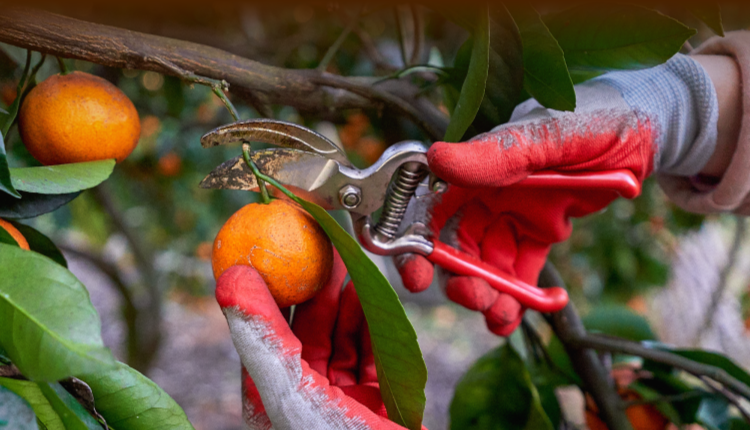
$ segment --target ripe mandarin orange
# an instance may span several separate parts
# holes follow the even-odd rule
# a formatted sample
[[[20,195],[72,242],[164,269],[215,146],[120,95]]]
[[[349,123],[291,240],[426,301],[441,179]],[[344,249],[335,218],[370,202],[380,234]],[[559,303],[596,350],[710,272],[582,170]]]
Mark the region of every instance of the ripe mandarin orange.
[[[50,165],[109,159],[115,158],[119,163],[132,152],[138,141],[140,133],[140,120],[133,104],[122,91],[104,79],[82,72],[73,72],[66,75],[53,75],[30,91],[22,104],[19,115],[19,130],[26,148],[41,164]]]
[[[256,203],[248,204],[232,215],[219,232],[214,242],[212,252],[212,265],[215,278],[218,279],[223,272],[234,265],[248,265],[256,269],[267,284],[270,291],[280,308],[301,303],[311,298],[322,288],[329,278],[333,263],[333,250],[331,242],[317,222],[306,212],[294,203],[285,200],[277,199],[268,204]]]
[[[19,230],[15,228],[12,224],[0,218],[0,228],[2,228],[8,232],[18,244],[20,248],[27,250],[31,249],[30,248],[28,243],[24,236],[21,234]]]

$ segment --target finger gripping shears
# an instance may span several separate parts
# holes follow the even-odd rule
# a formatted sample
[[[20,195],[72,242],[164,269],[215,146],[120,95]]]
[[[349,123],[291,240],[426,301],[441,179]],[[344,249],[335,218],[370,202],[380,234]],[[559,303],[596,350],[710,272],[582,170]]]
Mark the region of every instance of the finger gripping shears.
[[[342,209],[350,212],[357,237],[364,248],[377,255],[421,254],[433,263],[457,275],[480,277],[498,291],[511,295],[524,306],[542,312],[560,311],[568,302],[567,292],[559,287],[541,289],[514,277],[480,260],[442,242],[432,235],[423,220],[414,220],[407,225],[402,225],[410,204],[421,186],[428,193],[442,193],[447,185],[429,171],[425,145],[417,141],[403,141],[388,147],[376,163],[364,170],[354,167],[342,149],[321,134],[297,124],[267,119],[255,119],[228,124],[210,131],[201,138],[202,146],[209,147],[237,142],[260,142],[281,147],[251,151],[250,157],[261,172],[288,186],[327,209]],[[633,198],[640,193],[640,184],[629,170],[564,173],[548,171],[534,173],[511,187],[604,190],[614,191],[626,198]],[[258,182],[241,155],[217,167],[200,184],[204,188],[251,190],[258,188]],[[375,212],[382,208],[377,221],[373,219]]]

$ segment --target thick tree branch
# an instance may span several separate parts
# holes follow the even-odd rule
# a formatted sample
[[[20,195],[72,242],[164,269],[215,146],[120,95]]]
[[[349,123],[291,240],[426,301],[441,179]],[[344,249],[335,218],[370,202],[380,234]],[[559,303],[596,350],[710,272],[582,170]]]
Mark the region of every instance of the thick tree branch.
[[[591,396],[599,409],[601,417],[610,430],[632,430],[633,428],[625,414],[625,409],[622,401],[618,395],[608,371],[599,359],[595,351],[584,346],[573,343],[571,339],[578,339],[586,336],[586,331],[571,301],[564,309],[550,316],[549,321],[555,333],[561,341],[572,362],[574,369],[583,382],[584,388]],[[559,274],[552,264],[548,262],[540,274],[539,287],[565,286]]]
[[[380,86],[376,92],[371,89],[373,79],[334,77],[315,70],[294,70],[269,66],[214,48],[199,44],[82,21],[38,10],[12,8],[0,11],[0,41],[28,49],[63,57],[80,59],[111,67],[154,71],[168,75],[177,76],[175,67],[208,78],[227,81],[231,86],[232,91],[259,104],[280,104],[292,106],[305,111],[330,112],[341,109],[383,107],[405,116],[417,124],[433,139],[440,139],[447,124],[446,117],[436,115],[437,110],[426,112],[415,107],[419,104],[416,90],[404,82]]]

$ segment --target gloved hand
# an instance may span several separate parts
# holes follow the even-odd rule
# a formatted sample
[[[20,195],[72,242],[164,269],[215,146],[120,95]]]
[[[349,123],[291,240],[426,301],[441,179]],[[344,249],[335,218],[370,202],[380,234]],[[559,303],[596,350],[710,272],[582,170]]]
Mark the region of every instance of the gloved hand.
[[[565,240],[571,233],[570,217],[580,217],[605,208],[617,195],[613,192],[502,188],[541,170],[567,172],[629,169],[641,182],[655,170],[666,174],[689,176],[698,173],[713,152],[716,140],[717,102],[711,80],[701,66],[689,57],[677,55],[664,65],[641,71],[609,73],[576,87],[577,105],[575,112],[562,112],[546,109],[532,99],[516,107],[510,122],[464,143],[434,143],[427,155],[432,172],[449,183],[448,191],[424,198],[431,229],[442,241],[483,260],[534,286],[552,244]],[[502,336],[509,335],[520,323],[524,310],[516,300],[493,289],[483,279],[448,275],[444,287],[448,298],[470,309],[482,312],[491,331]],[[395,259],[406,288],[415,293],[431,285],[433,266],[422,256],[406,254]]]
[[[243,416],[250,429],[298,430],[356,429],[391,430],[404,428],[387,419],[379,389],[368,329],[360,303],[351,282],[342,290],[346,269],[338,253],[334,249],[334,262],[331,277],[325,287],[312,299],[297,306],[291,328],[257,271],[248,266],[235,266],[227,270],[217,281],[216,298],[227,319],[233,341],[243,364]]]

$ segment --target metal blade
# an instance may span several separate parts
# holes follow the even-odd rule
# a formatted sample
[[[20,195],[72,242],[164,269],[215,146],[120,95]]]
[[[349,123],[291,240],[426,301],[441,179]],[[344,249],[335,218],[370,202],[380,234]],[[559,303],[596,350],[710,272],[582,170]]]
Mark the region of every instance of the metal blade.
[[[201,139],[202,146],[206,148],[235,142],[260,142],[311,152],[334,160],[345,166],[352,166],[342,149],[321,134],[302,126],[287,122],[268,119],[254,119],[250,120],[237,122],[219,127],[205,134]]]
[[[312,191],[320,188],[327,182],[330,177],[338,172],[338,166],[336,162],[319,155],[304,151],[282,148],[271,148],[251,152],[250,156],[261,172],[275,179],[284,185],[290,185],[306,191]],[[252,190],[258,187],[255,176],[245,162],[242,155],[225,162],[216,168],[200,182],[200,188],[217,189]],[[320,196],[324,198],[328,196]]]

